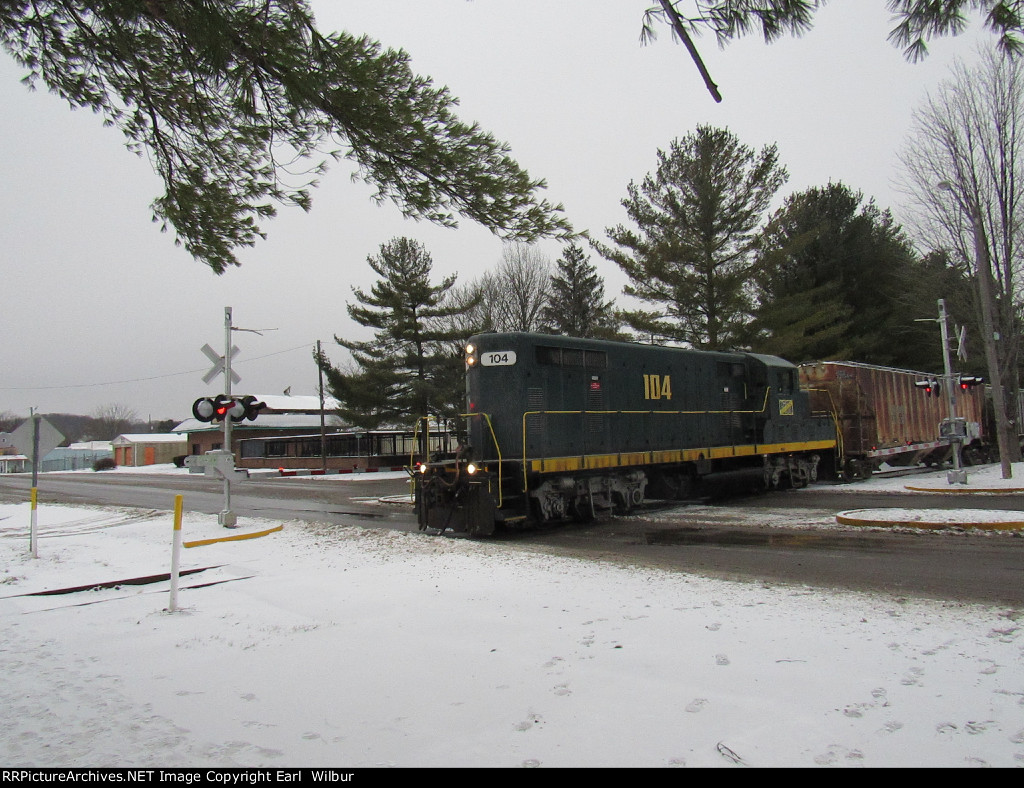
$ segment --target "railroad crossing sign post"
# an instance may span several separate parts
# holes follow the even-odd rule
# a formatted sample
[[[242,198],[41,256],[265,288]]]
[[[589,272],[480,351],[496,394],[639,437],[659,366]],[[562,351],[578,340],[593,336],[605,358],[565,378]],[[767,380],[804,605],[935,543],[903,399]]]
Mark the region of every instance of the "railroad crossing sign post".
[[[222,358],[208,345],[204,345],[202,351],[215,364],[203,377],[203,381],[208,384],[222,373],[225,379],[225,396],[230,399],[232,383],[240,382],[240,377],[231,368],[232,357],[240,351],[237,347],[233,347],[231,343],[232,319],[232,307],[225,307],[225,353]],[[218,521],[223,527],[232,528],[237,527],[237,516],[231,511],[230,488],[232,473],[223,473],[224,488],[224,509],[218,514]],[[226,415],[223,421],[223,450],[230,458],[232,469],[234,460],[231,448],[231,417]],[[219,461],[223,468],[226,458]]]
[[[949,338],[947,323],[947,313],[944,299],[939,299],[938,303],[941,338],[943,349],[943,354],[945,378],[945,385],[948,401],[949,418],[951,425],[955,424],[957,419],[956,408],[956,392],[954,387],[955,379],[951,369]],[[947,483],[952,484],[967,484],[967,472],[961,467],[961,437],[956,434],[951,436],[953,469],[947,472]]]
[[[38,558],[37,530],[38,467],[40,459],[59,445],[65,437],[61,432],[38,414],[33,412],[30,419],[22,423],[10,436],[12,444],[22,453],[29,457],[32,463],[30,530],[29,550],[33,558]]]
[[[938,322],[940,329],[944,367],[943,386],[946,390],[948,413],[948,430],[944,430],[940,424],[940,432],[949,439],[952,449],[952,469],[947,472],[947,484],[968,484],[967,471],[961,467],[961,444],[965,437],[957,430],[958,422],[956,411],[956,395],[955,386],[956,378],[951,369],[949,338],[946,307],[944,299],[938,299],[939,318],[935,319],[916,319],[915,322]],[[964,353],[964,336],[962,332],[959,337],[960,346],[958,356]]]

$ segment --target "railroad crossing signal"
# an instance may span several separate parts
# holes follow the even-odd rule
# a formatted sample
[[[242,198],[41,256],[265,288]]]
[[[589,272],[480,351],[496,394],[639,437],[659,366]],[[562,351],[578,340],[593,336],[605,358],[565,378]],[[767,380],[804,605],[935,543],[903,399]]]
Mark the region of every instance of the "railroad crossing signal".
[[[255,396],[249,395],[238,397],[231,397],[221,394],[214,397],[200,398],[194,401],[192,408],[193,416],[198,420],[204,422],[222,422],[229,418],[233,422],[238,423],[245,419],[254,420],[258,417],[260,411],[267,406],[265,402],[258,401]]]
[[[965,391],[975,387],[984,383],[984,378],[979,376],[960,375],[959,380],[960,388]]]
[[[939,396],[941,392],[941,384],[936,378],[929,378],[931,379],[916,381],[914,386],[916,387],[924,392],[926,396]]]

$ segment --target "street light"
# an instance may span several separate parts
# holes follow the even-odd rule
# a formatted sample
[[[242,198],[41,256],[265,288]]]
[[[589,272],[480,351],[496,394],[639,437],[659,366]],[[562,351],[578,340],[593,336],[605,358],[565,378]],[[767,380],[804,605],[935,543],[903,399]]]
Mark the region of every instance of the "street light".
[[[982,339],[992,388],[1002,479],[1012,478],[1012,469],[1010,461],[1010,430],[1007,418],[997,350],[993,316],[995,311],[992,284],[991,264],[980,206],[976,198],[968,205],[951,183],[944,181],[937,183],[939,189],[951,194],[959,207],[970,219],[974,238],[976,265],[983,324]]]

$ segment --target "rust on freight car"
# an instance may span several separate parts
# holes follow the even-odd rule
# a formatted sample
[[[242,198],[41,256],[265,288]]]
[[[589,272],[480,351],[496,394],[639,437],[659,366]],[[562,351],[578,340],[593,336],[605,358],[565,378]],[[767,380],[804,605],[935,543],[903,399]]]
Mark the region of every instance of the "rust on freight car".
[[[925,460],[942,461],[949,453],[949,443],[940,438],[940,424],[950,416],[947,393],[943,390],[930,395],[914,385],[917,381],[938,377],[932,374],[851,362],[810,362],[799,367],[801,385],[810,392],[812,410],[831,413],[837,425],[845,458],[877,466],[884,461],[894,464],[910,464]],[[981,387],[962,390],[954,384],[956,416],[968,422],[968,434],[979,438],[984,409],[984,392]]]

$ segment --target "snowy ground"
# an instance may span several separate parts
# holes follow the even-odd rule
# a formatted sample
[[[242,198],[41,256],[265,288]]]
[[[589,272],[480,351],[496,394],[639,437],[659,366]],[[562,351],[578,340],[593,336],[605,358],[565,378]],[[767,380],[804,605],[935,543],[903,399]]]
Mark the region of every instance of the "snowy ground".
[[[7,766],[398,766],[622,766],[1024,766],[1024,611],[759,583],[748,584],[518,552],[510,545],[288,522],[269,536],[183,549],[182,570],[210,567],[182,578],[178,612],[168,612],[168,581],[46,596],[31,593],[169,572],[173,521],[169,513],[40,505],[39,558],[28,555],[28,504],[0,504],[0,709],[0,762]],[[187,514],[182,528],[186,542],[266,530],[282,523],[243,519],[235,532],[218,527],[215,517]],[[905,480],[869,483],[903,487]]]

